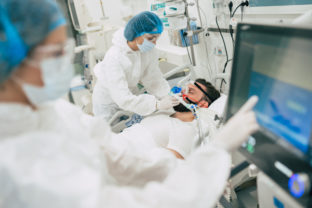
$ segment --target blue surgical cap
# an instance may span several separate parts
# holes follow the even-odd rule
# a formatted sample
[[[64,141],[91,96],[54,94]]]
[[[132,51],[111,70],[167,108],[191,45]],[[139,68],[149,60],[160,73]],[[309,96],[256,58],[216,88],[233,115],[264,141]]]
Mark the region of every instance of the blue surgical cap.
[[[0,84],[7,79],[15,68],[24,60],[30,50],[40,43],[54,30],[58,27],[65,24],[65,20],[55,1],[56,0],[1,0],[0,3]]]
[[[163,26],[162,22],[159,17],[155,14],[151,12],[146,11],[141,13],[140,13],[132,18],[133,19],[130,19],[125,28],[124,33],[125,38],[129,41],[131,41],[137,37],[144,35],[146,33],[155,34],[159,34],[163,32]]]

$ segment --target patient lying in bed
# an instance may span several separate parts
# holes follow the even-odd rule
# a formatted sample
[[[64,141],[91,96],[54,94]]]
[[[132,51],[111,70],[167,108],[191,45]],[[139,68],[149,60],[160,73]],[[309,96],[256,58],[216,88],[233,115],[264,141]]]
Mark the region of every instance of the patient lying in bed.
[[[137,124],[130,128],[124,130],[123,134],[129,134],[137,132],[144,132],[151,135],[154,140],[156,145],[162,147],[171,149],[170,138],[179,138],[183,141],[191,140],[188,144],[195,143],[195,138],[197,138],[197,125],[193,115],[187,108],[181,104],[173,108],[176,112],[163,112],[152,115],[146,118],[139,124]],[[213,105],[214,101],[220,98],[220,94],[211,83],[208,82],[203,79],[197,79],[194,84],[188,84],[188,90],[182,90],[183,98],[187,103],[197,104],[200,108],[201,120],[203,124],[208,125],[205,117],[209,116],[209,113],[204,110]],[[190,147],[184,151],[183,157],[186,157],[190,153],[192,149],[192,145],[189,145]],[[203,116],[205,114],[208,116]]]

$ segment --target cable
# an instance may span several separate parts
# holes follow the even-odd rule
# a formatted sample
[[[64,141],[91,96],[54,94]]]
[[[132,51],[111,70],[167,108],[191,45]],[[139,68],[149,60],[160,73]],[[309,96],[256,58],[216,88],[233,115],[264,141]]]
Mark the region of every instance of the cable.
[[[242,6],[242,3],[240,4],[236,7],[234,11],[231,15],[231,18],[234,16],[238,8]]]
[[[249,1],[247,0],[241,3],[236,7],[234,11],[230,16],[233,17],[235,14],[238,8],[246,6],[246,7],[249,6]]]
[[[230,34],[233,46],[233,50],[234,50],[235,44],[235,42],[233,34],[233,28],[231,24],[229,26]]]
[[[222,33],[218,23],[218,18],[216,15],[216,23],[220,34],[223,42],[226,54],[226,61],[224,65],[223,72],[224,74],[226,69],[226,68],[229,61],[230,61],[228,55],[226,44]],[[220,87],[220,93],[222,88],[223,82],[227,83],[226,82],[224,79],[223,79],[222,79]]]
[[[241,3],[234,9],[233,14],[232,12],[233,4],[232,0],[229,4],[230,15],[230,19],[232,19],[234,16],[238,8],[246,6],[246,7],[249,6],[249,1],[247,0]],[[230,23],[229,30],[230,28],[230,33],[233,45],[233,50],[235,46],[234,36],[233,38],[233,31],[232,26]],[[241,22],[243,18],[243,11],[242,9],[241,16]]]
[[[228,61],[229,60],[228,57],[228,53],[224,38],[218,23],[218,18],[216,15],[216,19],[215,19],[217,27],[219,31],[220,35],[222,39],[226,54],[226,60]]]
[[[249,6],[249,1],[247,0],[241,3],[235,8],[234,12],[230,14],[231,19],[233,17],[234,17],[235,14],[238,8],[246,6],[246,7]],[[230,10],[232,10],[231,7]],[[229,5],[230,7],[230,4]]]
[[[230,34],[232,40],[233,48],[234,50],[234,42],[233,31],[231,23],[229,26]],[[229,4],[228,7],[229,5],[230,17],[230,22],[232,17],[233,2],[231,0]]]

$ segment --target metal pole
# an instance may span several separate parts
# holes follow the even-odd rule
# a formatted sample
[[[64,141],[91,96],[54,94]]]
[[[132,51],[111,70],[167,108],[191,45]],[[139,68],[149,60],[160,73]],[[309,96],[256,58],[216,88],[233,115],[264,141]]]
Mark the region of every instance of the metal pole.
[[[103,17],[104,20],[106,16],[105,15],[104,6],[102,0],[98,0],[100,1],[101,9]]]
[[[193,35],[189,37],[187,38],[189,38],[191,53],[192,59],[192,63],[194,67],[196,64],[195,59],[194,48],[193,39]],[[191,22],[189,15],[188,9],[188,5],[187,0],[183,0],[185,4],[185,15],[187,19],[187,31],[191,31],[190,20]]]

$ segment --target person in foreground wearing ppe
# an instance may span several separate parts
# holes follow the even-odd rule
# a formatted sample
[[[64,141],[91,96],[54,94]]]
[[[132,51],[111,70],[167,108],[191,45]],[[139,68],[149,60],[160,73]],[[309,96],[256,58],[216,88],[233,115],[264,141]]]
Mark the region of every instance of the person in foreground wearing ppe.
[[[175,113],[173,114],[169,114],[165,112],[154,114],[145,118],[142,122],[124,130],[121,134],[136,134],[131,131],[138,132],[137,128],[143,128],[147,131],[150,132],[157,146],[177,150],[179,151],[178,158],[187,158],[193,150],[198,131],[197,122],[192,112],[181,103],[174,107]],[[189,83],[184,87],[180,95],[186,103],[195,104],[200,108],[207,108],[216,100],[220,97],[219,91],[209,82],[203,79],[196,79],[194,83]],[[209,132],[209,128],[205,128],[206,124],[202,129],[205,135]],[[200,118],[203,119],[205,112],[200,111]]]
[[[106,54],[104,60],[96,65],[94,70],[97,80],[92,96],[93,104],[93,112],[95,116],[99,116],[103,118],[107,121],[120,109],[138,114],[144,116],[151,114],[157,110],[164,110],[171,109],[174,105],[178,104],[177,100],[168,95],[170,88],[168,83],[163,77],[158,65],[158,57],[157,52],[154,48],[157,40],[163,31],[163,26],[161,21],[158,16],[151,12],[146,11],[134,16],[127,24],[125,28],[117,31],[112,38],[113,45]],[[149,94],[138,94],[138,83],[142,83]]]
[[[224,190],[231,166],[229,153],[246,140],[248,136],[259,128],[252,109],[257,101],[256,97],[249,100],[234,117],[230,119],[216,138],[215,143],[199,148],[186,160],[179,160],[168,150],[161,148],[154,148],[153,139],[143,132],[135,136],[143,135],[141,143],[112,133],[106,122],[82,113],[82,111],[69,103],[59,99],[68,88],[70,80],[68,74],[72,75],[72,68],[68,66],[70,50],[67,51],[65,22],[54,0],[0,0],[0,7],[0,127],[0,206],[6,208],[16,207],[47,208],[64,207],[68,208],[135,207],[168,208],[177,207],[181,208],[192,207],[213,207]]]

